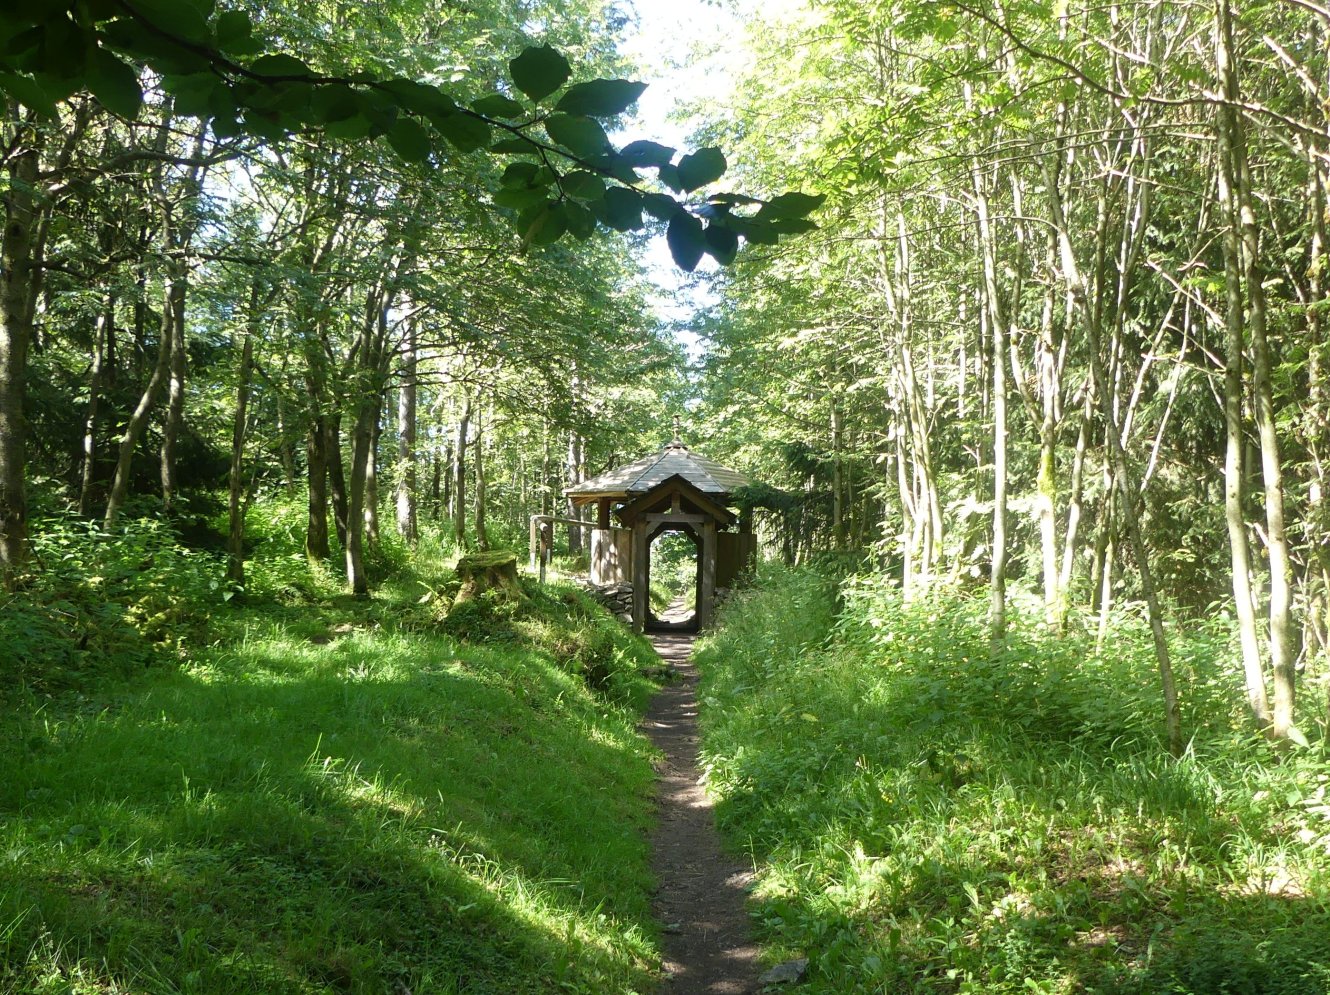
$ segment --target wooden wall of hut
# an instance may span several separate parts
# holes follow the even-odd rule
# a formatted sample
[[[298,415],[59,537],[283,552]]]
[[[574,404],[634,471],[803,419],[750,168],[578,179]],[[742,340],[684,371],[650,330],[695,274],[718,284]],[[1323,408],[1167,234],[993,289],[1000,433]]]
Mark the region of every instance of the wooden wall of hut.
[[[624,528],[594,528],[591,532],[590,579],[593,584],[602,586],[632,582],[632,530]]]

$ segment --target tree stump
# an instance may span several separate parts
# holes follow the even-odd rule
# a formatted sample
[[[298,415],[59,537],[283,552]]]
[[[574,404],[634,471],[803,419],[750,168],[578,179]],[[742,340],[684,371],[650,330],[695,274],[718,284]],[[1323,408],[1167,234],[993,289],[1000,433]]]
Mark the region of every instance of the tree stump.
[[[461,581],[461,587],[454,604],[461,604],[489,590],[497,590],[504,599],[526,599],[518,579],[516,554],[508,551],[496,551],[465,556],[458,561],[456,571]]]

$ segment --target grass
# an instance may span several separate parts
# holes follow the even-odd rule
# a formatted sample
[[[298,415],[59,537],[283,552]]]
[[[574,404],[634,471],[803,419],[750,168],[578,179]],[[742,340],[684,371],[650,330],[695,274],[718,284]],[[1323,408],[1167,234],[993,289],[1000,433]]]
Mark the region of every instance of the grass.
[[[58,654],[48,681],[32,651],[0,714],[0,991],[43,993],[384,993],[633,992],[651,988],[659,962],[646,840],[653,756],[634,725],[651,686],[640,673],[655,660],[648,647],[571,588],[533,589],[515,605],[483,597],[446,616],[442,574],[401,574],[370,602],[335,596],[296,562],[274,569],[271,558],[256,574],[244,606],[214,602],[215,625],[194,617],[181,627],[191,638],[144,641],[146,660],[108,670]],[[179,603],[212,596],[207,572]],[[51,601],[38,590],[27,601]]]
[[[810,572],[774,572],[731,604],[702,650],[704,759],[724,830],[759,866],[757,916],[771,958],[809,956],[811,972],[801,992],[1150,993],[1322,995],[1330,989],[1330,809],[1320,746],[1280,756],[1247,732],[1241,717],[1241,686],[1221,624],[1174,634],[1191,750],[1178,762],[1163,751],[1148,635],[1135,620],[1118,620],[1110,655],[1096,656],[1086,635],[1051,636],[1033,621],[1036,611],[1017,615],[1005,655],[988,657],[984,604],[954,591],[908,606],[877,579],[836,586]]]

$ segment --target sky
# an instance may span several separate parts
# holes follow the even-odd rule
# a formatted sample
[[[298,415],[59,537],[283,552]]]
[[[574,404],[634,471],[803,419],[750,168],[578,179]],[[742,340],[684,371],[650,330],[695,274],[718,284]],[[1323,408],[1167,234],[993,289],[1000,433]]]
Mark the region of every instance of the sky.
[[[636,118],[622,133],[623,140],[648,138],[685,151],[692,151],[689,122],[675,119],[676,109],[704,96],[724,96],[732,86],[724,45],[716,46],[714,41],[735,38],[743,31],[732,0],[630,0],[637,15],[637,25],[619,46],[623,53],[643,68],[636,77],[649,86],[639,100]],[[704,287],[683,288],[688,278],[675,267],[663,237],[652,239],[646,260],[651,279],[661,288],[656,309],[663,322],[686,321],[695,311],[706,308],[709,295]],[[701,353],[701,342],[686,331],[679,336],[694,361]],[[708,256],[701,268],[715,266]]]

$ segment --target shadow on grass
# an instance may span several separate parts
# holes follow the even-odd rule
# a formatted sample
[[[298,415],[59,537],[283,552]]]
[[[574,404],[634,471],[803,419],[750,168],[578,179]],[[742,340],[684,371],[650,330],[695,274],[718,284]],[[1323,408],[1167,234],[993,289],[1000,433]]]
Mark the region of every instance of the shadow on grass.
[[[61,991],[115,988],[153,992],[625,992],[647,987],[654,964],[644,833],[651,768],[628,713],[609,708],[574,677],[528,655],[475,650],[456,656],[444,640],[403,633],[350,635],[329,645],[260,643],[192,670],[157,676],[148,687],[86,702],[78,711],[11,720],[0,771],[0,988]]]

